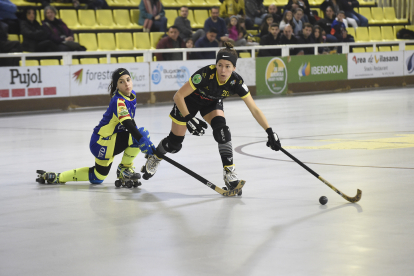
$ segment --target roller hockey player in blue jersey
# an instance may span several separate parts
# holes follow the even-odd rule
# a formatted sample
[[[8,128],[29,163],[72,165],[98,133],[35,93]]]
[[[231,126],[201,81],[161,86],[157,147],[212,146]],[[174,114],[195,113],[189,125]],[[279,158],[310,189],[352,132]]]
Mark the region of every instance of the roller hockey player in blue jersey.
[[[215,65],[206,66],[195,72],[185,84],[178,90],[174,96],[174,105],[170,115],[172,122],[171,132],[159,144],[154,155],[148,157],[146,164],[142,168],[143,178],[147,180],[154,175],[163,156],[167,153],[178,153],[181,149],[185,134],[187,130],[193,135],[202,136],[207,128],[206,121],[212,127],[214,139],[217,141],[219,153],[223,164],[223,178],[226,185],[229,190],[236,188],[240,180],[237,176],[233,159],[233,152],[231,135],[229,127],[226,124],[226,120],[224,116],[223,99],[234,94],[239,95],[243,100],[251,112],[256,121],[261,125],[268,135],[268,139],[267,146],[274,150],[278,151],[281,146],[278,136],[269,126],[267,120],[262,112],[255,103],[248,88],[240,75],[235,72],[237,59],[237,53],[230,43],[225,43],[225,47],[218,52]],[[195,117],[199,111],[205,122]]]

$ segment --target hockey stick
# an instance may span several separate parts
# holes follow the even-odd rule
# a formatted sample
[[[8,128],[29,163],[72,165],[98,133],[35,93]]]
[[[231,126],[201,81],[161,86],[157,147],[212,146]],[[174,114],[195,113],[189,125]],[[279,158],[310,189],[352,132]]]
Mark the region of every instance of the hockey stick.
[[[354,203],[358,202],[361,198],[362,194],[362,191],[358,189],[357,190],[357,195],[354,197],[350,197],[344,194],[340,191],[337,189],[326,180],[324,179],[319,175],[300,161],[285,150],[286,149],[281,148],[280,150],[289,157],[305,169],[313,175],[324,183],[341,196],[348,201]]]
[[[240,181],[235,189],[231,190],[224,190],[218,187],[204,178],[187,168],[166,156],[162,156],[162,158],[171,164],[185,172],[198,180],[218,193],[224,196],[228,196],[229,197],[237,195],[241,195],[241,192],[243,187],[245,183],[244,179]]]

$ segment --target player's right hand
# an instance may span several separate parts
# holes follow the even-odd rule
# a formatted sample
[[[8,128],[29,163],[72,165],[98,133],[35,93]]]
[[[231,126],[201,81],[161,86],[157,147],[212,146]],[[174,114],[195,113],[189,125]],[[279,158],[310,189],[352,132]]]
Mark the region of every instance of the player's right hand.
[[[209,128],[208,127],[207,123],[195,117],[192,117],[191,114],[187,114],[189,115],[185,116],[185,119],[187,123],[187,128],[190,133],[197,136],[201,136],[205,134],[204,128],[205,129]]]

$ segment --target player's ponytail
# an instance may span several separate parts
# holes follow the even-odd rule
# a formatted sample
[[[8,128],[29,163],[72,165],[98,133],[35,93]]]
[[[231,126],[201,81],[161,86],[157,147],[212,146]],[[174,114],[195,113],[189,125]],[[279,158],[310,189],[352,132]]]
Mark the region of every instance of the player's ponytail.
[[[229,60],[236,68],[236,64],[238,55],[232,44],[228,42],[224,42],[224,44],[225,48],[222,48],[217,54],[216,60],[216,64],[221,59]]]
[[[112,80],[108,87],[109,95],[111,99],[114,95],[116,91],[117,87],[117,85],[113,83],[113,82]]]

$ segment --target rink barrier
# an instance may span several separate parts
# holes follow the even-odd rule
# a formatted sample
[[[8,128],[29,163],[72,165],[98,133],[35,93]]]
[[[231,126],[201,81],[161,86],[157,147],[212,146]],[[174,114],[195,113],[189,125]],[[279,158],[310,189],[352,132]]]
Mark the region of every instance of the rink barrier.
[[[134,90],[139,94],[137,98],[139,104],[172,102],[172,96],[189,78],[192,73],[205,65],[214,64],[216,60],[186,60],[186,55],[183,55],[183,61],[151,61],[153,53],[164,52],[217,51],[218,48],[184,49],[103,52],[80,52],[0,54],[0,58],[11,57],[20,58],[24,65],[26,58],[59,57],[67,65],[51,66],[34,66],[0,67],[0,113],[9,112],[55,109],[66,109],[107,105],[109,98],[107,91],[112,71],[117,68],[124,67],[130,71],[134,84]],[[322,55],[288,56],[289,50],[293,48],[313,47],[317,51],[321,44],[269,46],[255,46],[237,47],[237,50],[247,50],[254,56],[255,50],[277,48],[282,49],[282,57],[256,58],[239,58],[236,70],[244,79],[253,96],[297,93],[301,92],[346,91],[352,89],[384,87],[396,87],[414,84],[414,51],[402,51],[411,41],[383,42],[367,43],[363,46],[372,45],[375,51],[377,45],[400,45],[400,51]],[[135,63],[113,64],[71,65],[72,57],[93,56],[106,56],[109,62],[112,55],[143,55],[146,62]],[[262,91],[273,87],[278,87],[277,80],[270,87],[266,70],[271,59],[283,61],[287,76],[281,81],[287,85],[282,92]],[[384,66],[373,66],[380,68],[388,66],[388,70],[371,71],[369,76],[364,70],[365,65],[369,65],[370,61],[385,64]],[[341,44],[323,44],[323,47],[341,46],[344,53],[349,52],[350,48],[356,46],[361,47],[360,43],[345,43]],[[263,69],[263,59],[266,65]],[[18,105],[12,104],[18,101]]]

